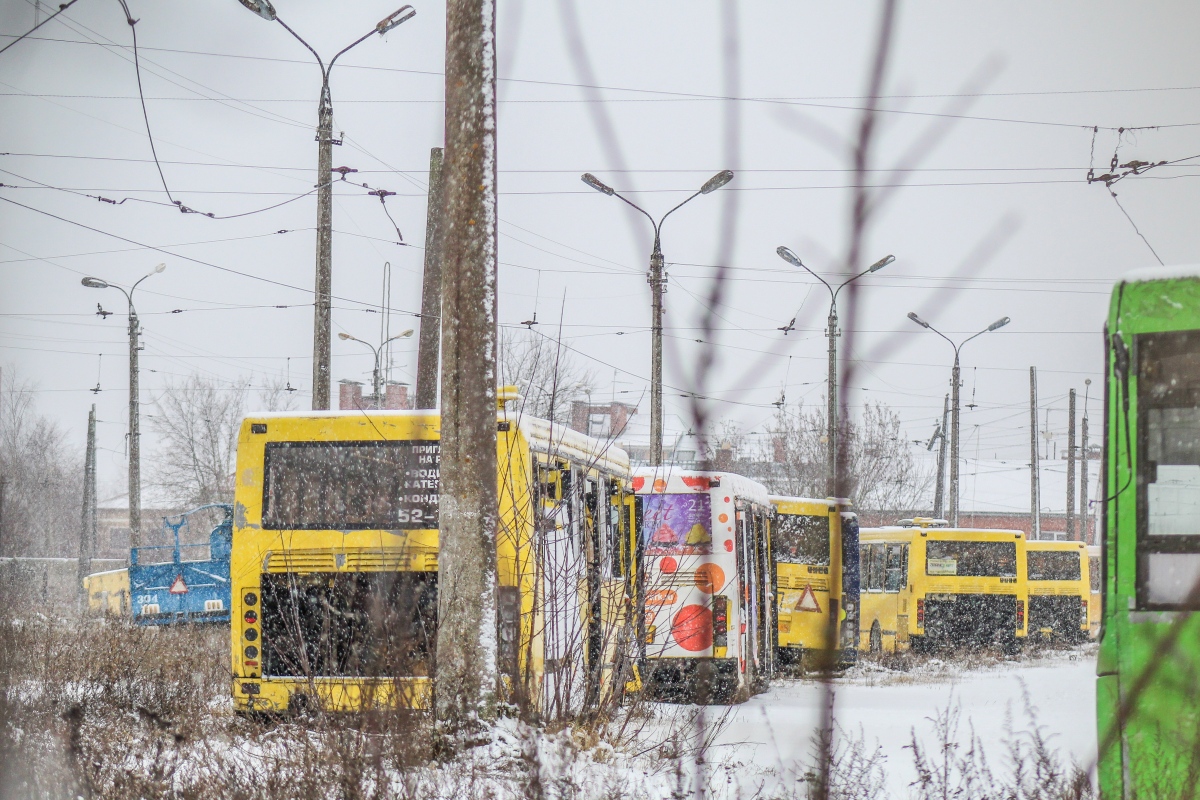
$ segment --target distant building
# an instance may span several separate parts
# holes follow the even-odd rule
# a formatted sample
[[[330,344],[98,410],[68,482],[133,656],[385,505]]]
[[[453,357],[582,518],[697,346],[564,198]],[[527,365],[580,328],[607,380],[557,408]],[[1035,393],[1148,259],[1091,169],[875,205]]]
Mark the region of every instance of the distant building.
[[[602,404],[573,401],[571,407],[571,417],[570,428],[597,439],[620,438],[628,426],[631,417],[637,413],[638,407],[614,401]]]
[[[363,386],[361,382],[344,379],[339,382],[339,410],[371,410],[377,408],[375,393],[363,395]],[[408,396],[408,385],[389,381],[384,388],[384,396],[378,408],[386,410],[408,410],[413,407]]]
[[[129,503],[127,494],[123,493],[97,501],[97,527],[94,559],[117,559],[128,560],[130,547]],[[142,546],[171,545],[175,539],[163,527],[163,517],[179,515],[188,509],[176,508],[160,498],[153,498],[143,491],[143,501],[151,503],[150,507],[143,504],[141,511]],[[197,542],[207,541],[208,531],[200,533],[193,531]]]

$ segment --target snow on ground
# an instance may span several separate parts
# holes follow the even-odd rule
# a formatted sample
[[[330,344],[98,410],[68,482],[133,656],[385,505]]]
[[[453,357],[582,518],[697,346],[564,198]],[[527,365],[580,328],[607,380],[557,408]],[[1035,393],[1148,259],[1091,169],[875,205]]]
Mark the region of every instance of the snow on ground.
[[[890,796],[905,797],[915,776],[911,750],[905,749],[914,727],[921,741],[932,746],[935,734],[929,718],[955,701],[961,707],[960,740],[969,735],[971,725],[987,749],[988,760],[998,765],[1005,759],[1004,743],[1008,735],[1007,718],[1017,732],[1029,730],[1032,724],[1025,709],[1026,692],[1052,747],[1080,765],[1090,766],[1095,757],[1096,739],[1094,693],[1094,647],[1077,651],[1057,652],[975,669],[960,669],[934,660],[910,672],[894,672],[869,664],[860,665],[834,681],[836,722],[841,729],[854,734],[861,730],[870,749],[879,744],[885,757]],[[760,780],[792,774],[810,750],[823,692],[822,685],[814,680],[776,680],[770,690],[732,709],[728,724],[715,739],[709,761],[733,761],[753,765]],[[712,719],[720,716],[722,708],[712,709]]]

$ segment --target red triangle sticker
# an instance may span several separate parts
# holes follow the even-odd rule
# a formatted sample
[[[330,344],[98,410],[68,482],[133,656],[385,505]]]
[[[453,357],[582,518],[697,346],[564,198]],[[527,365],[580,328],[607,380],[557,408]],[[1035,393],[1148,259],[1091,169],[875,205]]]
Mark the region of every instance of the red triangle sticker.
[[[801,593],[801,595],[795,606],[796,611],[821,612],[821,608],[810,585],[806,585]]]
[[[188,588],[181,573],[176,578],[170,587],[169,593],[174,594],[185,594],[188,592]]]

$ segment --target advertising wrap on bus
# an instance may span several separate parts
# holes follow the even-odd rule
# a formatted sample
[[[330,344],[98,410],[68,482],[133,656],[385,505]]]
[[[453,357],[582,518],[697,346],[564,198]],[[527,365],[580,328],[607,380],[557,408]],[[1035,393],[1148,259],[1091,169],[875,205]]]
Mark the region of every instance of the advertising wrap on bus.
[[[646,496],[643,501],[643,535],[645,539],[645,554],[650,555],[706,555],[712,553],[712,508],[708,494],[663,494]]]

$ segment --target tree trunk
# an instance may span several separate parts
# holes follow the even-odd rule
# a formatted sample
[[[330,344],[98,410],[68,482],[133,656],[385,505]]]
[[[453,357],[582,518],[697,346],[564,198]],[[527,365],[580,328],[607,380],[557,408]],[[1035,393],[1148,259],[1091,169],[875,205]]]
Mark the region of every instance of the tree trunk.
[[[498,678],[496,628],[496,556],[497,506],[495,354],[496,286],[496,197],[495,48],[494,4],[488,0],[450,0],[447,6],[447,38],[443,242],[440,529],[437,659],[435,677],[435,710],[443,748],[456,748],[475,742],[495,713]]]

